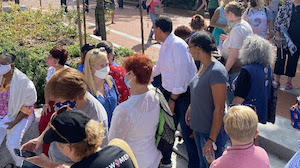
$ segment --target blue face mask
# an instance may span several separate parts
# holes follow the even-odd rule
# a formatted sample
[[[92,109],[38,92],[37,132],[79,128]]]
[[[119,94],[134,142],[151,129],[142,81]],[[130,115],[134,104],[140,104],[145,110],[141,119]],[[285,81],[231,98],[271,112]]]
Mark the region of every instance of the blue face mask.
[[[129,72],[127,72],[124,76],[124,80],[125,84],[129,89],[130,87],[129,81],[130,83],[132,79],[131,78],[128,82],[126,77]]]
[[[54,110],[56,111],[61,108],[61,107],[66,105],[70,107],[72,110],[75,106],[76,108],[76,101],[70,102],[72,101],[66,101],[62,103],[59,102],[55,104]]]

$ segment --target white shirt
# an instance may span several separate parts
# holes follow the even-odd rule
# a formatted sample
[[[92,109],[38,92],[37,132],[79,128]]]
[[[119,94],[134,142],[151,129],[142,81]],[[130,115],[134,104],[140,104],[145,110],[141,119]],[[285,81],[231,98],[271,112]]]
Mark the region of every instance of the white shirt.
[[[137,95],[133,95],[126,101],[117,106],[114,110],[108,137],[109,141],[115,138],[120,138],[127,142],[131,148],[137,160],[138,164],[140,168],[154,168],[158,166],[162,157],[161,152],[157,148],[155,144],[155,136],[159,120],[159,98],[155,91],[151,90],[143,94]]]
[[[53,67],[49,67],[47,72],[46,81],[48,82],[52,76],[56,71],[57,70]],[[70,66],[64,65],[64,68],[68,68]]]
[[[194,61],[192,57],[187,48],[188,46],[186,42],[180,38],[171,33],[162,44],[159,53],[159,57],[156,64],[153,68],[153,77],[154,77],[160,74],[162,75],[162,84],[163,88],[170,92],[174,94],[180,94],[186,92],[187,88],[189,85],[191,80],[195,75],[197,71]]]

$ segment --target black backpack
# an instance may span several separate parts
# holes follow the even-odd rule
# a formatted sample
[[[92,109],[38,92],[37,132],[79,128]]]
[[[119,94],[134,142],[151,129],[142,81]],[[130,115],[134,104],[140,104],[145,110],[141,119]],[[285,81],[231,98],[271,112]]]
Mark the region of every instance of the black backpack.
[[[167,151],[173,148],[173,147],[175,140],[175,131],[176,131],[174,122],[173,115],[164,96],[158,88],[154,88],[156,92],[159,96],[160,106],[160,110],[158,127],[156,133],[156,144],[157,148],[161,151]]]

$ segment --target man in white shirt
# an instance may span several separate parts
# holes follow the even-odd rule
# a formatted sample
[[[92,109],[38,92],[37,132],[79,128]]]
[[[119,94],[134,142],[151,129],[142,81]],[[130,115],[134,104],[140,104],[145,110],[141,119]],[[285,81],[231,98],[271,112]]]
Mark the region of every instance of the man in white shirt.
[[[199,162],[196,145],[195,144],[194,139],[190,138],[192,131],[185,123],[185,114],[188,107],[190,103],[190,92],[188,87],[192,78],[195,76],[197,70],[193,59],[188,50],[188,46],[186,42],[172,33],[172,22],[170,18],[162,16],[156,19],[154,26],[155,40],[162,42],[157,63],[153,68],[153,78],[161,73],[162,79],[162,85],[161,89],[165,97],[168,102],[170,108],[174,115],[175,126],[180,123],[182,131],[183,138],[185,142],[187,148],[189,159],[189,167],[199,167]],[[171,167],[171,157],[172,149],[169,151],[162,152],[163,156],[162,163],[161,167]]]

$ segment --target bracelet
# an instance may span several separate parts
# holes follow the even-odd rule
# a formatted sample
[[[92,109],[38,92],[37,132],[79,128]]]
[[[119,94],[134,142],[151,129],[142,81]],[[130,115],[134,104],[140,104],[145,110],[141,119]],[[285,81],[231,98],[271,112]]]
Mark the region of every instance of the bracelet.
[[[207,138],[213,142],[216,142],[213,140],[209,137]]]
[[[170,95],[170,98],[169,99],[175,102],[177,99],[173,99]]]

